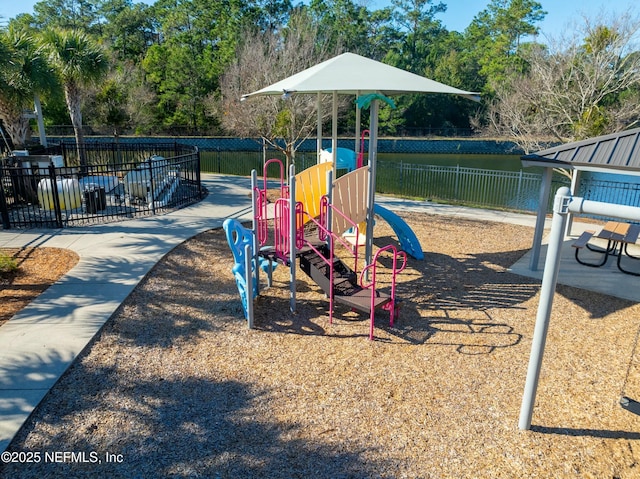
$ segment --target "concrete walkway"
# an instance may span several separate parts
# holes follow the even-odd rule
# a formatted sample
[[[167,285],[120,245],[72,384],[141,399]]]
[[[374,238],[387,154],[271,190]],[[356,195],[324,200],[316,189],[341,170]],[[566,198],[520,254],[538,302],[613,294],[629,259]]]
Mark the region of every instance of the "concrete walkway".
[[[126,298],[157,262],[176,246],[198,233],[221,226],[227,217],[250,219],[250,180],[243,178],[204,175],[203,182],[210,194],[200,203],[166,215],[108,224],[58,230],[18,230],[0,231],[0,247],[46,246],[70,249],[80,255],[79,263],[60,280],[49,288],[27,307],[0,328],[0,451],[4,451],[25,420],[54,384]]]
[[[166,215],[108,224],[58,230],[20,230],[0,231],[0,247],[48,246],[74,250],[80,257],[79,263],[60,280],[49,288],[27,307],[0,328],[0,452],[4,451],[19,429],[40,401],[132,291],[158,261],[176,246],[197,234],[222,225],[224,219],[231,217],[245,220],[250,218],[250,182],[248,178],[203,174],[203,182],[210,193],[202,202]],[[536,216],[412,201],[378,195],[376,201],[389,209],[448,215],[455,218],[502,222],[533,226]],[[589,267],[585,273],[594,273]]]

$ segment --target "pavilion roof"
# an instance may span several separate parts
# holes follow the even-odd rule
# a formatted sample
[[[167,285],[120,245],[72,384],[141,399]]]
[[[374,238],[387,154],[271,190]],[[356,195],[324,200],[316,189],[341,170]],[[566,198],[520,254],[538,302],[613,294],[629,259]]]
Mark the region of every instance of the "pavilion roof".
[[[583,170],[607,170],[613,173],[626,174],[640,174],[640,127],[615,133],[561,145],[546,149],[533,154],[521,156],[523,166],[556,167]]]

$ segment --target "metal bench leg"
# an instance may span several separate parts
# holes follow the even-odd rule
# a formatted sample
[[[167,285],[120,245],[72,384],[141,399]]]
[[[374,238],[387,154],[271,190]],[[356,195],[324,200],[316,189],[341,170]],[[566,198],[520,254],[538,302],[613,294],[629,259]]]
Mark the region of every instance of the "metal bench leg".
[[[593,267],[601,267],[607,262],[610,252],[609,246],[606,250],[595,250],[587,248],[593,251],[603,254],[603,260],[599,263],[592,263],[583,261],[579,257],[579,253],[582,248],[575,248],[575,258],[578,263],[586,266]]]
[[[618,269],[623,273],[635,276],[640,276],[640,272],[636,272],[630,271],[622,267],[621,263],[621,259],[623,255],[622,253],[618,256],[617,263]],[[637,258],[631,256],[632,259],[639,259]],[[626,249],[625,247],[625,251],[626,253]]]

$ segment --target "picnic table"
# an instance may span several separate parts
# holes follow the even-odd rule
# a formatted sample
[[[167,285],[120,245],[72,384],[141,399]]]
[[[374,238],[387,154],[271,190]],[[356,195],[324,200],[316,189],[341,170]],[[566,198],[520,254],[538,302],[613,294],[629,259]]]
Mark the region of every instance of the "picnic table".
[[[640,234],[640,225],[614,221],[609,221],[604,226],[600,232],[590,231],[585,231],[572,245],[575,249],[575,257],[579,264],[592,267],[601,267],[607,263],[609,256],[613,256],[617,257],[617,266],[620,271],[624,273],[636,276],[640,276],[640,272],[630,271],[622,266],[622,260],[623,256],[636,260],[640,260],[640,256],[635,256],[628,251],[628,246],[636,243]],[[580,252],[584,248],[602,255],[601,260],[596,262],[585,261],[579,257]],[[603,248],[589,243],[592,238],[602,239],[607,241],[607,245]]]

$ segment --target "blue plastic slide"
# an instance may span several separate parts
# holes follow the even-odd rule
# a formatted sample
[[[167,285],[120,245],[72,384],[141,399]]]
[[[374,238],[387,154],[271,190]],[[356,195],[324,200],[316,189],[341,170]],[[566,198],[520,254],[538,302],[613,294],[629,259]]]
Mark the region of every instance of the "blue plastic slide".
[[[386,221],[391,226],[399,240],[402,249],[409,255],[419,260],[425,259],[422,248],[414,232],[403,219],[391,211],[377,204],[374,204],[374,213],[378,215]]]

